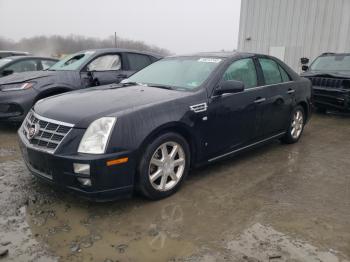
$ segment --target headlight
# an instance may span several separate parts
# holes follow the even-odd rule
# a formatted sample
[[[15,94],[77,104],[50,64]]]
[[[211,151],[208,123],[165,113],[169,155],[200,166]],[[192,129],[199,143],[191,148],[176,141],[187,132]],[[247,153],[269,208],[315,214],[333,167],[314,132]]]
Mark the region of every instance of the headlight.
[[[15,84],[7,85],[3,85],[1,89],[1,91],[7,92],[8,91],[17,91],[29,89],[33,87],[35,83],[33,82],[26,82],[24,83]]]
[[[116,121],[116,118],[112,117],[103,117],[92,122],[86,131],[80,143],[78,150],[79,153],[97,154],[101,154],[105,153],[105,150],[107,146],[110,135]]]

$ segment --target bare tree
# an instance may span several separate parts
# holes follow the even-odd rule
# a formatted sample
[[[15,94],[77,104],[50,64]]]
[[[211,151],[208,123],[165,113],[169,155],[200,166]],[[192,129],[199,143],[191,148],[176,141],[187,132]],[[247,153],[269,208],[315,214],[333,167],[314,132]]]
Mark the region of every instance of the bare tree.
[[[24,38],[16,42],[12,40],[0,37],[0,50],[10,50],[27,51],[36,55],[40,55],[60,57],[62,55],[68,54],[87,49],[106,48],[115,47],[115,40],[114,36],[102,39],[91,37],[86,37],[78,35],[62,36],[55,35],[53,36],[37,36],[29,38]],[[117,37],[116,44],[118,48],[124,48],[142,51],[148,51],[157,53],[163,55],[168,55],[170,54],[169,50],[157,47],[153,45],[149,45],[141,41],[136,41]]]

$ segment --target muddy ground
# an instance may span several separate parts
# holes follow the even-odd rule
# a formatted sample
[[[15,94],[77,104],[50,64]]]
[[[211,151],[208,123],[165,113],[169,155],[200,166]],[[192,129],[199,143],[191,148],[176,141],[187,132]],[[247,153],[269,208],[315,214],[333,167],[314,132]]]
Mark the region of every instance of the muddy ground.
[[[52,189],[30,176],[21,159],[16,139],[16,128],[1,125],[0,130],[0,261],[188,261],[326,261],[350,261],[350,118],[332,115],[315,115],[298,144],[286,146],[276,142],[245,154],[193,171],[181,190],[174,196],[158,202],[151,202],[137,196],[132,199],[110,203],[91,203]]]

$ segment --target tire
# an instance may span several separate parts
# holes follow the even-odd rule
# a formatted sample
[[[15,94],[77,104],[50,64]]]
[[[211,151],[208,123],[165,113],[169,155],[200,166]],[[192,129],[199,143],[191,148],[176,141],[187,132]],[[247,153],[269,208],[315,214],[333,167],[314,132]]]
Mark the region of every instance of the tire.
[[[302,135],[304,129],[306,117],[305,119],[305,112],[302,106],[296,106],[293,110],[291,115],[290,122],[289,126],[285,135],[281,140],[285,143],[288,144],[292,144],[298,142],[300,138]]]
[[[165,133],[156,138],[145,148],[139,164],[138,175],[138,187],[141,193],[146,197],[153,200],[158,200],[169,196],[173,194],[178,190],[185,179],[189,171],[190,161],[190,149],[188,144],[182,136],[176,133]],[[178,151],[173,151],[175,147]]]

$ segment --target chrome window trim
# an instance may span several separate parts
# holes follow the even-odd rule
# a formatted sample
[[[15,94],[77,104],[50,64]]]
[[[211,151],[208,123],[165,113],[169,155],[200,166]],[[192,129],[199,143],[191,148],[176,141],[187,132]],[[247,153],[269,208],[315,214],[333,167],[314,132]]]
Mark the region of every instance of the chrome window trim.
[[[251,147],[267,141],[271,139],[272,139],[276,138],[285,134],[287,132],[283,132],[278,134],[265,139],[259,141],[243,147],[239,148],[227,153],[218,156],[208,160],[208,162],[212,162],[222,158],[238,152]]]
[[[284,84],[293,83],[296,81],[286,81],[288,82],[283,82],[276,84],[266,85],[260,86],[244,89],[244,91],[243,92],[233,93],[225,93],[221,95],[213,95],[212,98],[214,98],[222,96],[226,97],[227,96],[236,95],[246,92],[248,92],[260,89],[267,87],[268,87]]]

